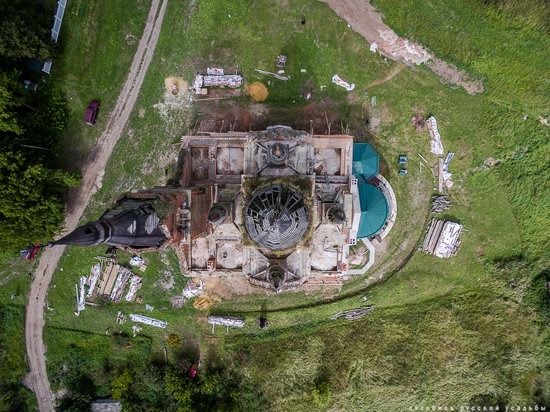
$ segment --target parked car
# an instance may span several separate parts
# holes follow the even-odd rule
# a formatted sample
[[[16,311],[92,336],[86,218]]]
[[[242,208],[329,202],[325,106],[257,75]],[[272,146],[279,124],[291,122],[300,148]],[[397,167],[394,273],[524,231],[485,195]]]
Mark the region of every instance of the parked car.
[[[88,106],[85,113],[84,118],[86,124],[90,125],[94,125],[97,119],[98,112],[99,112],[100,105],[99,101],[95,100],[92,100]]]
[[[397,173],[401,176],[403,176],[407,175],[407,167],[408,159],[406,155],[400,154],[398,160],[399,172]]]

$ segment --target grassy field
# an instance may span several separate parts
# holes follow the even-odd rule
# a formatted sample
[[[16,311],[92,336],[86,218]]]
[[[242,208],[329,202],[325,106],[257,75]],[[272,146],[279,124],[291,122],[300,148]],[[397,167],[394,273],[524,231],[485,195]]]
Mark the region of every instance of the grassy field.
[[[121,0],[112,0],[101,2],[90,2],[82,0],[76,0],[69,3],[65,15],[59,40],[61,48],[61,58],[55,61],[52,71],[53,81],[63,90],[68,101],[70,116],[61,147],[60,159],[61,165],[78,172],[90,150],[107,124],[108,116],[114,105],[126,76],[144,27],[151,0],[132,0],[131,5]],[[101,112],[95,127],[85,126],[83,122],[83,113],[92,99],[101,101]]]
[[[529,405],[549,403],[550,371],[548,302],[544,297],[544,279],[548,277],[549,167],[548,129],[538,119],[549,115],[549,35],[533,16],[529,24],[503,10],[471,1],[404,4],[391,0],[374,1],[397,32],[420,41],[443,58],[484,79],[488,92],[474,97],[443,84],[426,67],[404,68],[369,52],[368,44],[320,2],[292,0],[280,5],[265,1],[235,1],[220,7],[217,1],[206,0],[195,3],[170,1],[156,51],[131,119],[108,165],[103,182],[83,220],[94,219],[124,191],[165,183],[172,173],[180,137],[196,124],[197,112],[231,109],[255,110],[246,96],[205,107],[184,104],[176,110],[166,109],[164,77],[179,75],[190,82],[194,73],[208,65],[239,69],[248,81],[263,81],[270,91],[265,106],[266,122],[289,118],[309,108],[335,111],[337,123],[348,124],[353,134],[374,144],[381,154],[383,172],[397,192],[399,214],[386,251],[369,274],[346,283],[341,293],[235,296],[212,307],[212,313],[238,313],[248,321],[244,330],[210,334],[204,314],[187,303],[183,309],[172,309],[168,298],[180,293],[185,282],[173,254],[146,254],[149,265],[140,292],[144,302],[88,308],[78,317],[74,317],[74,285],[106,248],[68,248],[49,290],[45,332],[49,374],[54,390],[69,388],[79,373],[94,384],[90,397],[108,397],[114,375],[127,365],[162,357],[168,333],[176,333],[240,376],[243,386],[265,400],[265,410],[314,409],[385,411],[407,410],[410,406]],[[64,59],[57,67],[59,80],[71,100],[72,118],[67,134],[67,158],[79,162],[101,132],[119,90],[144,23],[149,3],[137,0],[132,8],[115,1],[98,4],[71,2],[64,25]],[[415,112],[436,115],[446,149],[458,153],[452,164],[454,206],[447,213],[466,227],[459,255],[447,261],[414,252],[423,230],[434,185],[428,170],[419,170],[418,152],[428,157],[428,134],[414,132],[409,119]],[[115,326],[117,312],[145,314],[145,302],[156,307],[150,315],[169,322],[167,331],[146,327],[133,339],[130,322]],[[29,279],[8,275],[22,270],[0,272],[8,281],[0,290],[1,303],[12,301],[19,324]],[[334,312],[362,305],[365,294],[377,310],[366,319],[352,324],[327,320]],[[103,106],[99,124],[94,128],[83,127],[80,116],[89,99],[100,97]],[[287,54],[289,82],[280,82],[255,72],[254,68],[273,70],[275,56]],[[335,72],[357,85],[351,94],[329,82]],[[403,152],[410,157],[408,177],[397,176],[396,157]],[[269,309],[270,330],[260,332],[255,323],[261,307]],[[388,281],[364,291],[366,277],[393,274]],[[489,169],[482,167],[487,156],[501,159],[501,165]],[[328,388],[329,400],[312,396],[324,384]],[[378,86],[368,86],[398,69],[399,74]],[[366,129],[365,118],[381,121],[375,130]],[[172,276],[174,283],[171,290],[163,290],[162,283]],[[10,355],[21,365],[21,350]],[[301,96],[307,91],[313,95],[309,102]]]

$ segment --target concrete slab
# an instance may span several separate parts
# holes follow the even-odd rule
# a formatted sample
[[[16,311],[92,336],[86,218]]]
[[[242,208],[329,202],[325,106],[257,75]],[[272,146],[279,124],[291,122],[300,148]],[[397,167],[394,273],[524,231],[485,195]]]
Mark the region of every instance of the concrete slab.
[[[315,232],[313,236],[313,245],[311,251],[311,265],[313,269],[323,271],[336,271],[338,262],[338,251],[342,248],[346,241],[344,235],[339,231],[335,225],[329,224],[322,224]]]
[[[244,148],[234,147],[218,147],[217,151],[216,160],[216,175],[239,175],[243,174],[244,168]]]

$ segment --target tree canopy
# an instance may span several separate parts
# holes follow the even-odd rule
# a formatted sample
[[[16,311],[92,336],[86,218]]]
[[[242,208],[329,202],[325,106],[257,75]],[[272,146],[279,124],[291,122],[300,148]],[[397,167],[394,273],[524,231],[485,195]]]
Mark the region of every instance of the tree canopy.
[[[65,189],[78,185],[78,180],[75,175],[60,170],[50,169],[41,164],[28,164],[21,153],[6,152],[0,154],[0,214],[0,248],[16,248],[31,242],[50,240],[61,224],[63,215],[63,202],[62,195]]]

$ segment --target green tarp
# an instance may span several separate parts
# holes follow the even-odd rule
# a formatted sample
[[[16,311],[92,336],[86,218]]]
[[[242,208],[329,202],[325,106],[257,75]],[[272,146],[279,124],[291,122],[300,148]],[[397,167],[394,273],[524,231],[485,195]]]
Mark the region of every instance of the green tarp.
[[[355,143],[353,146],[353,166],[352,164],[353,173],[360,181],[367,182],[371,177],[376,176],[379,172],[379,156],[375,149],[369,143]]]
[[[357,238],[363,238],[371,236],[378,232],[382,228],[386,221],[388,216],[388,204],[384,194],[373,185],[366,183],[358,183],[358,189],[360,202],[361,212],[360,222],[358,231]]]

